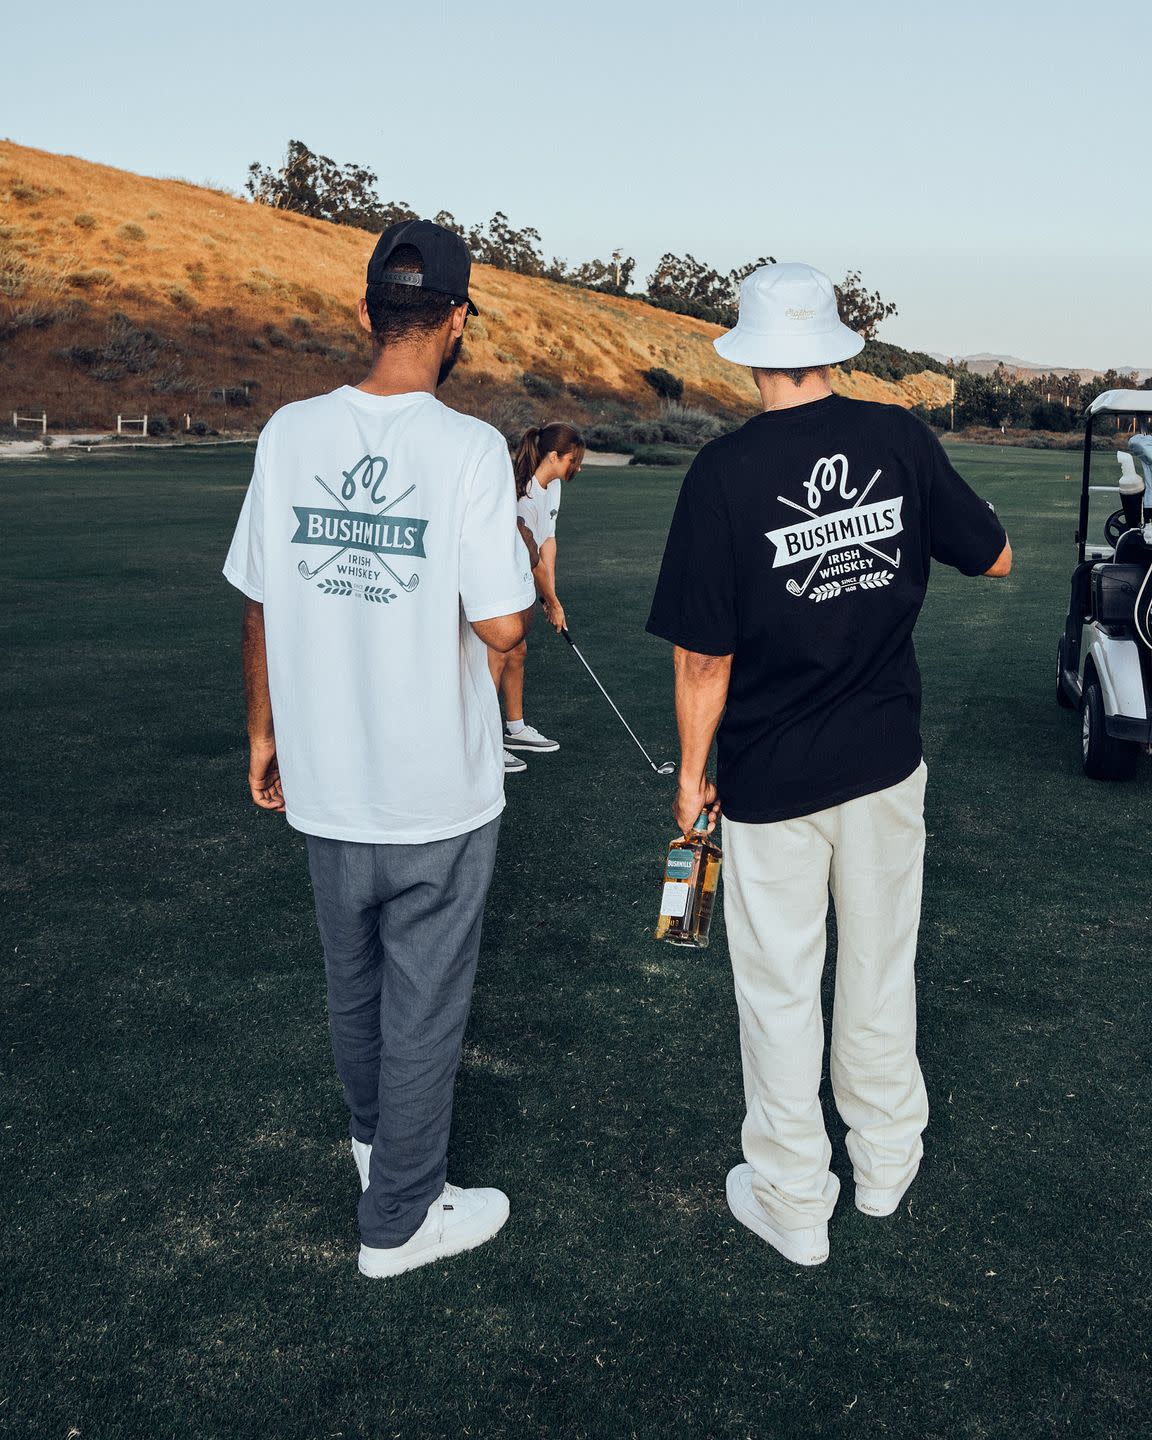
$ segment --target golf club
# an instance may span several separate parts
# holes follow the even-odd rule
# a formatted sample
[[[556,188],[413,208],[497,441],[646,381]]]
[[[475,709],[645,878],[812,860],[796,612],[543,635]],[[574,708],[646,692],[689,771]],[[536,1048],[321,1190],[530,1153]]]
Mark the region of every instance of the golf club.
[[[654,772],[661,775],[670,775],[676,772],[675,762],[667,761],[658,765],[654,762],[629,725],[596,675],[565,627],[560,633],[581,662],[635,743]],[[545,602],[541,596],[540,602],[543,607]]]
[[[414,591],[419,583],[419,573],[414,573],[407,582],[401,580],[397,573],[380,557],[379,552],[375,552],[379,562],[399,587],[407,593]],[[350,509],[347,505],[318,475],[314,477],[324,490],[341,505],[346,512]],[[411,486],[403,495],[397,497],[377,513],[374,518],[379,518],[401,500],[411,493],[415,486]],[[304,561],[300,565],[300,573],[307,579],[311,579],[327,564],[339,557],[333,556],[315,571],[305,574]],[[347,546],[345,550],[353,547]],[[345,553],[341,550],[338,554]]]

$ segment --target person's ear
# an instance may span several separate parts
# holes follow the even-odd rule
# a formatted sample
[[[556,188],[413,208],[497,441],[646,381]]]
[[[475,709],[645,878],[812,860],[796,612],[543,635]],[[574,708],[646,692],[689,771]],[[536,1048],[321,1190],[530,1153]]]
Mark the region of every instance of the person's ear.
[[[370,333],[372,332],[372,326],[365,297],[361,297],[358,301],[357,310],[358,318],[361,328]]]
[[[454,343],[464,332],[468,316],[468,308],[466,303],[453,308],[451,315],[450,339]]]

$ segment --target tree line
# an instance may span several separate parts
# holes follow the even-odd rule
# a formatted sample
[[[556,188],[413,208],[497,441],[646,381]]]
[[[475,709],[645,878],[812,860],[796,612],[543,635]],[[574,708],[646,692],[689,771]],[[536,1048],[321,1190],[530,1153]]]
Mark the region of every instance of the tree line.
[[[729,327],[736,323],[740,282],[754,269],[776,261],[770,255],[723,273],[690,255],[664,254],[647,280],[644,292],[632,291],[636,261],[618,248],[608,256],[571,265],[563,258],[544,259],[539,232],[532,226],[517,228],[501,210],[486,222],[466,227],[443,209],[431,218],[465,239],[476,262],[519,273],[615,295],[637,294],[655,306]],[[356,164],[341,165],[296,139],[289,141],[284,164],[272,167],[254,161],[248,168],[247,191],[254,201],[308,216],[377,233],[395,223],[420,217],[406,201],[381,201],[377,188],[378,176],[369,168]],[[882,321],[897,313],[897,306],[865,286],[859,270],[850,270],[836,288],[843,322],[869,340],[873,340]]]
[[[955,382],[954,423],[957,429],[973,426],[1071,432],[1083,428],[1085,410],[1096,396],[1111,389],[1152,389],[1152,376],[1142,382],[1133,374],[1111,370],[1086,380],[1076,373],[1051,373],[1022,376],[999,364],[991,374],[976,374],[963,362],[945,369]],[[923,412],[930,423],[947,427],[953,423],[953,406],[947,405]]]

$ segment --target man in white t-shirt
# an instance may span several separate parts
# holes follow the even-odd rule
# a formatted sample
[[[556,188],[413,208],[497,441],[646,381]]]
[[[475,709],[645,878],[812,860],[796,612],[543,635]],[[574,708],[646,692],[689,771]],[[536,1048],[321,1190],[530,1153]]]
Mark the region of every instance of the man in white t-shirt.
[[[361,1177],[359,1269],[369,1276],[393,1275],[485,1242],[507,1219],[508,1200],[498,1189],[459,1190],[445,1182],[454,1083],[471,995],[504,795],[500,716],[487,665],[486,646],[504,652],[521,643],[530,622],[535,591],[516,523],[510,460],[500,433],[439,403],[434,392],[457,358],[469,312],[470,259],[461,239],[433,223],[418,220],[385,230],[372,254],[359,320],[374,338],[374,364],[365,381],[279,410],[261,433],[252,479],[223,573],[245,594],[244,655],[252,798],[264,809],[281,812],[306,838],[326,968],[333,1053],[351,1115],[352,1152]]]

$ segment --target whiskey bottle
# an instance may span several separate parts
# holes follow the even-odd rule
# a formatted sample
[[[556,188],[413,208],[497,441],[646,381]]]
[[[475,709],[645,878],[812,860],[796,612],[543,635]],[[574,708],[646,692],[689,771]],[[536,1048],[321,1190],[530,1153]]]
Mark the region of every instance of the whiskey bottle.
[[[704,810],[695,823],[691,835],[677,838],[670,844],[665,867],[663,891],[655,938],[683,946],[706,947],[709,942],[709,932],[721,867],[721,849],[707,833],[708,813]]]

